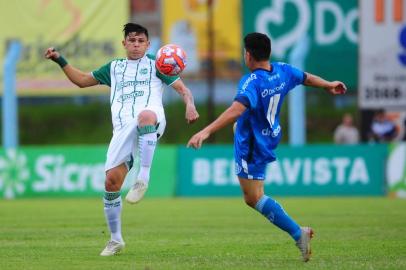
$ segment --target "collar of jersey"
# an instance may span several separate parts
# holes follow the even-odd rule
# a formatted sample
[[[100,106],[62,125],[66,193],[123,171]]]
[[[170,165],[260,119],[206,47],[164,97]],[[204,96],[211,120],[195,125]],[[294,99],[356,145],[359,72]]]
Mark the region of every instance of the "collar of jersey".
[[[137,63],[141,61],[145,56],[146,58],[146,53],[144,56],[138,59],[134,60],[128,59],[128,57],[126,58],[128,63]]]
[[[252,71],[252,73],[256,72],[257,71],[262,71],[266,72],[271,73],[274,71],[274,68],[272,64],[271,65],[270,67],[272,68],[269,70],[261,68],[258,68]]]

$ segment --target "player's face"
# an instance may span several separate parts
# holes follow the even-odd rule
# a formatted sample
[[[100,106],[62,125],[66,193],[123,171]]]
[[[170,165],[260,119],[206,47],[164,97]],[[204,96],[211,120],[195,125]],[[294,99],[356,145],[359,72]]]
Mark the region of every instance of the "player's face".
[[[127,57],[132,60],[135,60],[140,58],[144,56],[146,51],[149,47],[150,43],[147,37],[144,33],[138,34],[136,32],[132,32],[128,34],[123,42],[123,46],[124,46],[127,52]]]

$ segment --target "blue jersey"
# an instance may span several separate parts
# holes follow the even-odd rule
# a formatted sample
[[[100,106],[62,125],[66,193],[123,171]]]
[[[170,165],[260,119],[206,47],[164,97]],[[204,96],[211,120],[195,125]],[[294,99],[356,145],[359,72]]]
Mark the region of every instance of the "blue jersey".
[[[234,138],[235,150],[235,157],[237,162],[262,165],[275,160],[276,158],[274,151],[281,139],[282,131],[279,121],[280,110],[285,97],[289,91],[299,84],[303,84],[306,78],[306,74],[302,71],[287,64],[278,62],[271,65],[271,71],[263,69],[256,69],[251,73],[243,76],[239,83],[238,90],[235,100],[243,104],[247,109],[238,119]]]

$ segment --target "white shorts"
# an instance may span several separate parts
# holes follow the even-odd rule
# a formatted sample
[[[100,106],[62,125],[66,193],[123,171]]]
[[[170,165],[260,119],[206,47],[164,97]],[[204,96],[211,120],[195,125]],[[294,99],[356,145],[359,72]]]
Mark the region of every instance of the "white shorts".
[[[145,110],[153,111],[157,117],[157,133],[158,139],[163,135],[166,125],[166,121],[164,111],[162,107],[156,106],[149,106],[137,112],[133,122],[129,121],[120,128],[113,129],[113,136],[110,142],[109,147],[107,153],[107,157],[105,165],[105,172],[124,163],[130,161],[133,156],[134,159],[137,153],[138,139],[138,133],[137,129],[138,123],[138,114]]]

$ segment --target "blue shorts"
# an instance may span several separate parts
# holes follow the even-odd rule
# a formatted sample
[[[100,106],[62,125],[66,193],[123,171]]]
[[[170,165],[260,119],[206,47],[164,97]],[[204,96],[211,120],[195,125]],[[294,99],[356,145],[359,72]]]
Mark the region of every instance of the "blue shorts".
[[[264,164],[259,164],[249,163],[245,160],[241,158],[236,158],[235,161],[235,171],[237,175],[238,176],[242,178],[260,180],[264,180],[265,178],[266,163]]]

